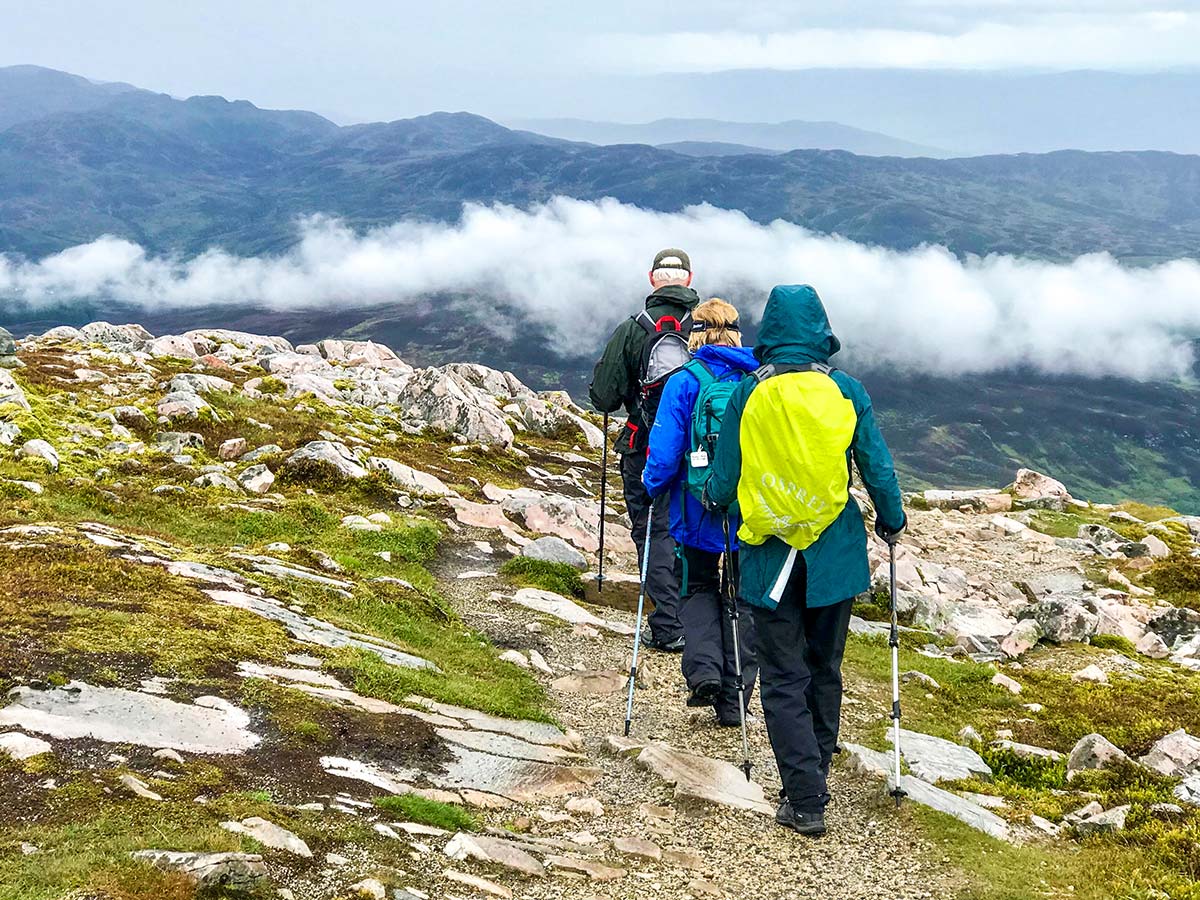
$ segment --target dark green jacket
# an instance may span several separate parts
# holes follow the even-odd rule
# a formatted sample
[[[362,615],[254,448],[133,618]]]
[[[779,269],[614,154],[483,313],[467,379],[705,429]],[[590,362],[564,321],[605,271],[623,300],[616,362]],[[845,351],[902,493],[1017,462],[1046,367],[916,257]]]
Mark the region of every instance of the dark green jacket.
[[[629,424],[617,442],[616,451],[623,453],[645,450],[647,438],[639,404],[639,379],[642,356],[648,334],[632,317],[617,327],[595,367],[589,393],[592,405],[597,411],[610,413],[624,407],[629,417]],[[692,288],[676,285],[669,285],[658,289],[646,298],[645,309],[656,320],[665,315],[672,315],[680,320],[698,305],[699,297]]]
[[[841,347],[832,331],[824,308],[814,289],[806,285],[775,287],[765,308],[755,353],[761,363],[783,364],[826,363]],[[840,515],[803,554],[807,567],[807,605],[828,606],[868,591],[870,578],[866,543],[867,537],[860,508],[852,496]],[[897,532],[906,522],[891,455],[876,422],[870,398],[859,381],[836,369],[831,376],[845,397],[853,403],[858,422],[847,456],[847,478],[852,460],[857,466],[883,525]],[[741,420],[748,398],[759,382],[747,376],[732,395],[723,420],[706,495],[716,504],[728,508],[735,502],[741,470]],[[742,543],[740,563],[740,596],[751,604],[774,609],[769,594],[784,565],[791,548],[773,536],[757,547]]]

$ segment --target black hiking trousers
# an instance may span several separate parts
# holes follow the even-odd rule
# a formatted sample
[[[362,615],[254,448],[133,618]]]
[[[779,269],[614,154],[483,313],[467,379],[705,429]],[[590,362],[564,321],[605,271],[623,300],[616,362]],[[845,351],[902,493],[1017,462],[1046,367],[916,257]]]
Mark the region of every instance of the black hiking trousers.
[[[807,574],[802,555],[798,557],[790,579],[777,610],[752,607],[757,631],[761,699],[768,731],[786,795],[795,810],[810,813],[822,812],[829,801],[826,778],[837,746],[843,688],[841,669],[853,599],[822,607],[808,608],[806,601]]]
[[[689,688],[693,690],[705,682],[716,681],[721,683],[721,692],[715,704],[717,718],[722,725],[731,726],[740,724],[733,629],[727,600],[722,596],[720,564],[723,555],[683,545],[681,549],[687,568],[686,588],[682,594],[680,615],[686,640],[682,660],[682,671]],[[748,709],[757,676],[754,621],[748,605],[739,600],[739,637],[745,689],[744,702]]]
[[[683,627],[679,617],[679,582],[675,571],[676,545],[670,533],[669,502],[664,498],[653,506],[653,519],[651,525],[651,542],[648,571],[646,575],[646,592],[654,607],[648,618],[652,636],[659,642],[671,643],[683,635]],[[647,521],[653,504],[641,480],[646,461],[645,453],[635,452],[621,456],[621,469],[624,497],[632,525],[632,538],[637,548],[639,571],[643,560]]]

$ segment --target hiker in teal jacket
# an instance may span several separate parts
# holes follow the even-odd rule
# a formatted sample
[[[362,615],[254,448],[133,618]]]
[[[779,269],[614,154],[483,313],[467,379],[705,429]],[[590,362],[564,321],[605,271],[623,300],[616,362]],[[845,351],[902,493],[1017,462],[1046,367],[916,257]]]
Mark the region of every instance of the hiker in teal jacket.
[[[752,518],[748,506],[760,483],[787,487],[789,495],[774,495],[792,504],[792,496],[803,498],[826,516],[811,544],[785,531],[795,522],[794,509],[777,509],[780,533],[752,533],[743,525],[739,595],[752,606],[758,638],[760,694],[784,789],[776,821],[805,835],[818,836],[825,832],[826,778],[836,749],[842,692],[841,667],[853,598],[870,589],[867,537],[860,508],[848,490],[852,463],[856,465],[877,512],[876,534],[893,542],[907,524],[892,458],[879,430],[867,391],[856,379],[827,365],[840,346],[816,291],[807,285],[774,287],[765,308],[755,353],[764,370],[744,380],[730,400],[718,441],[706,498],[714,507],[729,508],[740,498],[744,521]],[[779,424],[806,420],[805,395],[837,409],[838,435],[818,435],[803,463],[790,462],[791,471],[752,473],[744,454],[778,440]],[[819,477],[832,471],[835,482],[845,474],[839,497]],[[768,390],[749,416],[746,407],[755,390]],[[811,431],[823,428],[824,419],[805,425]]]

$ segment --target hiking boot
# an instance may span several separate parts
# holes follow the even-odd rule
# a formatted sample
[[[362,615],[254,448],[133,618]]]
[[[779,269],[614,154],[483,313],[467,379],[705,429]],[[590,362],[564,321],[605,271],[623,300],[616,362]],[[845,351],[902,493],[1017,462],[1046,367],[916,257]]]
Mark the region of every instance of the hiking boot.
[[[788,828],[804,836],[815,838],[820,837],[826,834],[826,829],[823,812],[803,812],[793,809],[790,801],[785,799],[780,805],[775,816],[776,822],[783,827]]]
[[[697,708],[713,706],[719,696],[721,688],[721,681],[711,680],[701,683],[691,690],[686,702],[687,707]]]
[[[676,653],[682,653],[685,645],[685,639],[682,635],[670,641],[664,641],[657,638],[648,631],[643,631],[641,639],[641,643],[647,647],[661,652]]]

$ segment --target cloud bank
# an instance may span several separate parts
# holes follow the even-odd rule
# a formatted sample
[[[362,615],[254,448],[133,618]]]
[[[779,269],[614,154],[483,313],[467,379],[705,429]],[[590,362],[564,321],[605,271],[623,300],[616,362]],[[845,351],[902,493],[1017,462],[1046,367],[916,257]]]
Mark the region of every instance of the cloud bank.
[[[1195,46],[1200,37],[1200,15],[1182,10],[1154,10],[1108,14],[1055,13],[1026,16],[1017,21],[983,20],[945,30],[918,28],[810,27],[759,32],[736,30],[601,35],[585,40],[586,56],[598,67],[610,66],[613,71],[674,72],[710,72],[744,69],[869,68],[938,68],[993,69],[1033,67],[1061,70],[1084,68],[1137,70],[1195,65]]]
[[[636,309],[652,255],[663,246],[680,245],[691,253],[700,295],[731,298],[754,320],[773,284],[805,282],[818,288],[844,346],[846,362],[954,375],[1023,367],[1054,374],[1113,375],[1145,380],[1187,377],[1193,363],[1192,341],[1200,336],[1200,263],[1185,259],[1143,269],[1126,268],[1105,254],[1089,255],[1063,265],[1004,256],[959,260],[941,246],[898,252],[819,234],[780,220],[763,226],[736,212],[696,205],[677,213],[658,213],[608,200],[593,203],[561,198],[530,208],[468,206],[455,225],[405,222],[359,234],[338,221],[317,217],[300,223],[300,241],[291,251],[277,256],[241,257],[214,250],[189,259],[153,256],[131,242],[107,236],[36,261],[0,255],[0,323],[6,312],[101,298],[153,308],[238,304],[280,309],[353,307],[409,302],[441,292],[476,294],[481,304],[499,300],[548,325],[564,352],[591,356],[616,322]]]

